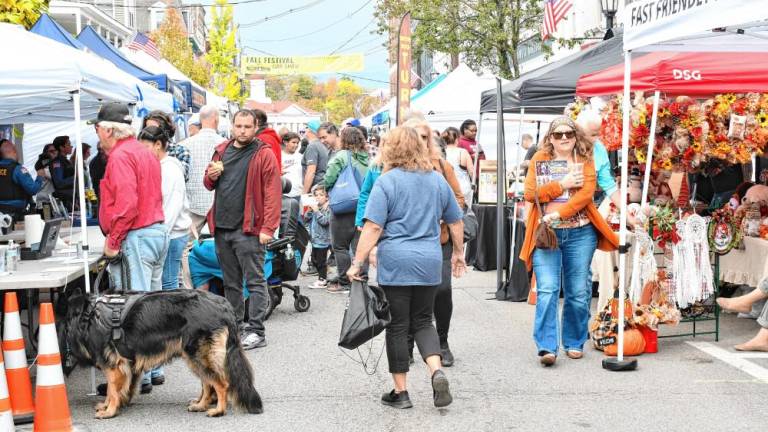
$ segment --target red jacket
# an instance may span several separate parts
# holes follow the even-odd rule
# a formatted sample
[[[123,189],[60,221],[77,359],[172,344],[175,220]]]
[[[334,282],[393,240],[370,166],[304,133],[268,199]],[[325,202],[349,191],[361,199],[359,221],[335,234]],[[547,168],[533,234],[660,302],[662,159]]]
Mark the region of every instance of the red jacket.
[[[278,172],[281,172],[281,156],[282,150],[281,146],[282,140],[275,130],[271,128],[266,128],[256,137],[268,145],[269,145],[275,156],[277,161]]]
[[[247,235],[257,235],[261,233],[272,236],[279,226],[281,214],[281,194],[282,190],[280,175],[281,170],[272,153],[270,146],[258,140],[251,145],[259,145],[250,162],[248,168],[244,208],[246,209],[243,220],[243,233]],[[234,140],[228,140],[216,147],[211,161],[220,161],[225,149],[234,143]],[[215,230],[215,197],[214,202],[207,216],[208,225],[212,234]],[[206,168],[203,184],[209,190],[215,190],[217,182],[210,179]]]
[[[110,152],[104,176],[100,183],[99,224],[106,237],[107,244],[111,249],[118,250],[129,231],[164,222],[162,203],[161,170],[159,161],[149,150],[134,138],[127,138],[117,142]]]

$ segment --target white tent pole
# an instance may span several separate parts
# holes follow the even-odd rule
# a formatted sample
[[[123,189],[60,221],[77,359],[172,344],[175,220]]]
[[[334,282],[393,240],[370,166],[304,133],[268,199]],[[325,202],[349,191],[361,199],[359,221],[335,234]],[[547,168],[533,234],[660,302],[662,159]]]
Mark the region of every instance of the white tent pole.
[[[83,256],[78,258],[83,260],[84,281],[86,293],[90,295],[91,291],[90,280],[89,253],[85,199],[84,166],[85,162],[83,158],[80,108],[80,88],[78,83],[78,88],[73,93],[75,142],[76,146],[77,172],[80,211],[81,233]],[[95,367],[90,367],[90,374],[91,394],[96,395],[96,386]]]
[[[655,145],[655,133],[657,125],[658,115],[658,108],[660,96],[660,91],[656,90],[654,94],[653,109],[648,148],[646,156],[646,160],[644,178],[641,202],[641,209],[648,201],[650,179],[653,156]],[[637,265],[636,261],[634,264]]]
[[[625,296],[626,276],[625,271],[626,267],[627,239],[627,204],[628,182],[629,132],[630,94],[631,72],[631,51],[625,51],[625,58],[623,109],[622,147],[621,152],[621,183],[619,247],[619,315],[617,318],[619,323],[618,346],[618,361],[622,363],[624,356],[624,315],[625,311],[624,302]]]
[[[510,258],[508,266],[509,275],[512,271],[512,264],[514,260],[516,242],[517,210],[516,192],[517,190],[519,180],[518,176],[520,165],[520,149],[522,141],[522,131],[525,108],[523,107],[520,112],[518,135],[518,144],[516,148],[515,157],[514,174],[515,172],[515,184],[513,188],[512,210],[513,214],[513,220]]]

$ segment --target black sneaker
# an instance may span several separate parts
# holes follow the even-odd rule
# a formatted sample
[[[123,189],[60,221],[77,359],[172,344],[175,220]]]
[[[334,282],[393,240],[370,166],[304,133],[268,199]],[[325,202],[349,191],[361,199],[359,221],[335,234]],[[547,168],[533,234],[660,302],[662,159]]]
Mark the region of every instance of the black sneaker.
[[[382,404],[393,407],[393,408],[402,409],[412,408],[414,406],[411,402],[407,391],[396,393],[394,389],[391,392],[383,394],[381,400]]]
[[[155,386],[163,385],[165,381],[165,377],[164,375],[161,375],[157,376],[152,376],[151,379],[151,383],[154,387]]]
[[[441,358],[442,356],[441,362],[443,367],[452,367],[455,360],[453,355],[447,342],[441,344]]]
[[[314,265],[310,265],[312,264],[308,265],[306,270],[302,272],[305,275],[316,275],[318,272]]]
[[[433,398],[435,407],[439,408],[449,406],[452,402],[452,397],[449,390],[449,382],[442,370],[437,370],[432,376]]]
[[[255,348],[259,348],[266,347],[267,343],[266,338],[255,333],[244,333],[241,339],[241,343],[244,350],[250,350]]]
[[[148,394],[152,392],[153,385],[151,381],[150,383],[141,383],[140,394]],[[106,382],[101,384],[97,385],[97,392],[99,396],[106,396],[107,392],[107,386]]]

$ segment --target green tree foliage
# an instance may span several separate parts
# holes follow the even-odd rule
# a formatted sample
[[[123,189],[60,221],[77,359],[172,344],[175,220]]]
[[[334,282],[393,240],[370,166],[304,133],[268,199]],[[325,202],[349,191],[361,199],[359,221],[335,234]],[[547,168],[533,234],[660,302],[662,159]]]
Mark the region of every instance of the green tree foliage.
[[[32,27],[42,13],[46,12],[48,8],[49,0],[0,0],[0,22],[6,22],[23,26],[27,29]]]
[[[164,20],[160,26],[151,36],[163,58],[172,64],[183,73],[189,77],[198,84],[206,88],[210,86],[210,68],[203,59],[196,59],[193,52],[191,44],[188,38],[187,31],[180,14],[175,8],[166,8]]]
[[[377,0],[376,15],[378,19],[378,33],[387,35],[392,29],[395,33],[400,18],[406,11],[411,11],[413,20],[416,24],[413,34],[414,51],[418,52],[424,49],[454,55],[461,54],[468,65],[476,71],[488,67],[505,79],[513,79],[520,75],[517,48],[525,39],[538,33],[543,17],[542,1],[537,0]],[[396,37],[392,37],[389,43],[397,43]]]
[[[211,8],[212,14],[211,26],[209,30],[209,41],[210,48],[206,56],[207,60],[211,67],[213,77],[214,87],[217,93],[229,99],[242,102],[244,97],[236,63],[239,52],[236,42],[236,27],[233,22],[233,7],[227,4],[227,0],[216,0],[215,5]]]
[[[369,96],[367,91],[349,78],[333,79],[320,83],[310,76],[306,75],[297,75],[295,76],[267,76],[266,81],[266,94],[273,100],[288,100],[323,114],[328,120],[338,124],[349,117],[363,117],[372,113],[382,102],[377,98]]]

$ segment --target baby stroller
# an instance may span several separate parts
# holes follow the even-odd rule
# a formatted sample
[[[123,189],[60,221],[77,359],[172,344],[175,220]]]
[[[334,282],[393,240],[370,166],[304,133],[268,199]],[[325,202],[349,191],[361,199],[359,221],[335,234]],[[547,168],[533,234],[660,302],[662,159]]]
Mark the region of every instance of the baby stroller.
[[[279,231],[279,238],[267,244],[264,271],[265,277],[269,289],[270,301],[266,316],[268,318],[276,307],[281,303],[283,295],[283,287],[293,292],[295,310],[299,312],[306,312],[310,306],[310,300],[307,296],[301,295],[299,286],[286,283],[294,281],[299,277],[301,263],[310,239],[306,229],[300,222],[300,204],[294,199],[285,195],[293,188],[290,180],[282,177],[282,188],[281,221]]]
[[[310,306],[310,299],[300,293],[300,287],[286,283],[298,279],[300,265],[309,240],[309,236],[305,228],[298,223],[300,210],[298,202],[283,195],[281,209],[281,221],[277,239],[267,245],[264,268],[264,276],[268,286],[269,300],[266,317],[268,318],[277,306],[282,302],[283,288],[290,289],[293,293],[295,309],[299,312],[306,312]],[[223,294],[221,286],[222,273],[217,257],[213,238],[201,236],[200,241],[195,242],[189,256],[190,270],[193,284],[196,288],[208,283],[212,291]],[[289,180],[283,179],[283,192],[290,190],[291,186]],[[248,291],[244,288],[244,297],[248,298]]]

